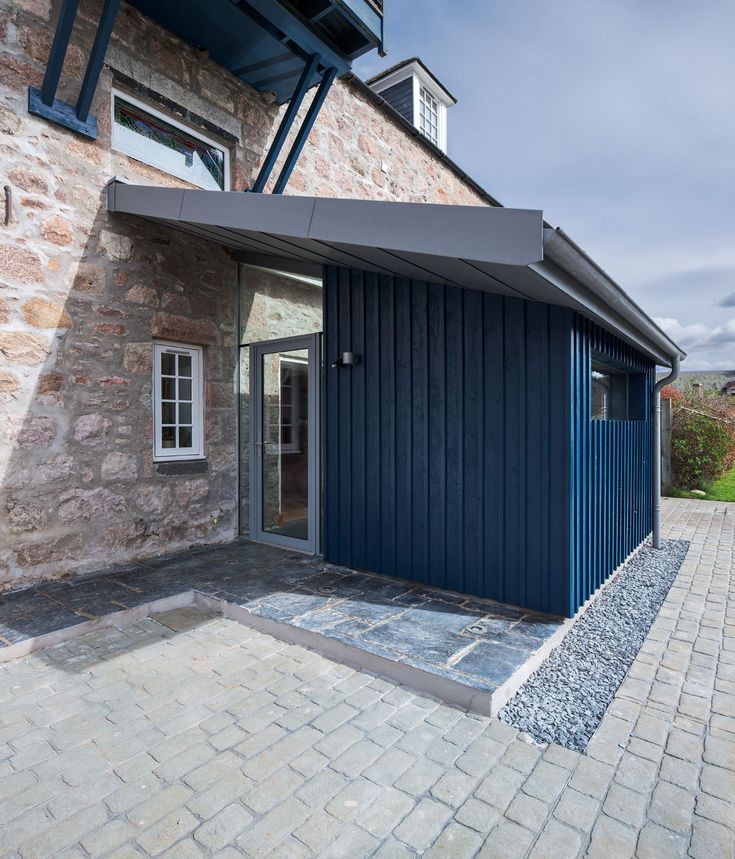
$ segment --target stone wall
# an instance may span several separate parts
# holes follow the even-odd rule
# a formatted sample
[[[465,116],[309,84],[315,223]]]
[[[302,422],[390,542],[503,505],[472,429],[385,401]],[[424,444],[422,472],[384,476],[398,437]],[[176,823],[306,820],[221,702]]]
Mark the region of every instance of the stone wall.
[[[13,216],[9,226],[0,221],[0,589],[168,552],[193,544],[230,540],[237,528],[235,264],[225,249],[164,228],[105,213],[104,185],[114,175],[139,183],[182,185],[180,181],[111,150],[110,92],[114,82],[132,79],[221,129],[221,142],[231,144],[233,189],[243,189],[253,181],[282,112],[267,95],[260,95],[123,3],[92,108],[99,122],[99,138],[93,142],[27,113],[27,87],[40,85],[60,4],[46,0],[0,0],[0,185],[12,188]],[[289,193],[481,204],[483,200],[427,149],[363,97],[351,82],[336,82],[290,184]],[[162,474],[152,461],[151,360],[154,337],[206,346],[206,473]],[[100,0],[82,0],[58,95],[74,102],[100,10]],[[296,303],[269,301],[267,314],[286,318]],[[284,326],[265,324],[263,328],[278,332]]]

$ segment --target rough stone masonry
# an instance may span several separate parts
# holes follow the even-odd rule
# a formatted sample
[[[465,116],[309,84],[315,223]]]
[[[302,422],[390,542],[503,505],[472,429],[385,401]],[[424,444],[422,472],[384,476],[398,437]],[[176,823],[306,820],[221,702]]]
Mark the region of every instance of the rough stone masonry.
[[[147,223],[106,215],[103,188],[114,175],[138,183],[180,185],[184,183],[111,149],[111,87],[144,87],[144,99],[171,101],[206,124],[208,134],[231,148],[232,189],[246,189],[256,174],[283,110],[124,3],[119,13],[93,106],[100,132],[94,142],[27,113],[27,87],[41,84],[60,4],[45,0],[0,0],[0,185],[11,188],[12,221],[0,224],[0,590],[193,545],[232,539],[237,527],[236,371],[235,314],[236,265],[224,248]],[[289,193],[480,205],[487,202],[433,151],[365,97],[353,82],[336,82],[291,181]],[[151,373],[152,343],[154,338],[201,345],[205,348],[206,420],[206,472],[195,474],[161,474],[152,461]],[[57,95],[63,100],[75,99],[99,16],[100,2],[82,0]]]

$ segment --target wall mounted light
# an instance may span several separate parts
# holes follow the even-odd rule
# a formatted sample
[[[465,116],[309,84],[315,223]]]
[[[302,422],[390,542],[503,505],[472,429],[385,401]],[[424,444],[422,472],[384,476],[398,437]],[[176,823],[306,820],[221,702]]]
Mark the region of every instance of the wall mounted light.
[[[347,351],[342,353],[332,365],[333,368],[345,367],[350,366],[348,367],[355,366],[358,362],[358,357],[353,352]]]

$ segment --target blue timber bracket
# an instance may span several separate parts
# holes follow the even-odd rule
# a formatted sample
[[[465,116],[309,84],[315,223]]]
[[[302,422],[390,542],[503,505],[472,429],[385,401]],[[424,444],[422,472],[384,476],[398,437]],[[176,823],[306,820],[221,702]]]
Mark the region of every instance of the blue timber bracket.
[[[319,65],[320,54],[313,54],[307,62],[254,184],[250,191],[256,193],[263,192],[290,132],[310,84],[311,80]],[[335,67],[323,69],[320,83],[307,113],[295,138],[273,189],[274,195],[283,193],[301,152],[311,131],[338,71]]]
[[[43,81],[40,88],[29,87],[28,108],[30,113],[45,118],[92,139],[97,137],[97,120],[89,113],[116,17],[120,6],[120,0],[105,0],[98,27],[88,61],[76,106],[71,105],[55,98],[78,7],[78,0],[63,0],[61,9]]]

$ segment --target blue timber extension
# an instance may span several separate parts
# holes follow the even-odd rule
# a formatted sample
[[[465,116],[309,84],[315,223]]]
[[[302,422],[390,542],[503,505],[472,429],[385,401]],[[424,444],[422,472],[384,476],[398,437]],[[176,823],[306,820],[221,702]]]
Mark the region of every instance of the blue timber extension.
[[[652,409],[656,365],[675,366],[683,353],[625,293],[560,231],[547,227],[540,211],[313,198],[145,187],[113,182],[108,187],[108,210],[166,224],[233,248],[241,261],[323,279],[322,548],[326,561],[514,604],[559,616],[572,616],[650,532],[652,527]]]
[[[324,495],[324,557],[328,561],[561,615],[571,616],[650,532],[650,392],[654,379],[654,362],[566,307],[330,266],[326,268],[324,295],[326,359],[348,349],[365,358],[347,372],[325,364]],[[631,419],[592,421],[590,397],[593,353],[631,373]]]

